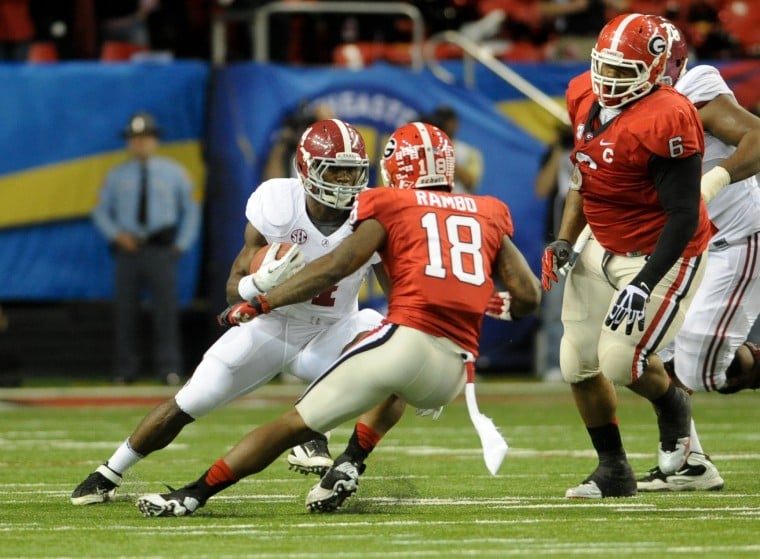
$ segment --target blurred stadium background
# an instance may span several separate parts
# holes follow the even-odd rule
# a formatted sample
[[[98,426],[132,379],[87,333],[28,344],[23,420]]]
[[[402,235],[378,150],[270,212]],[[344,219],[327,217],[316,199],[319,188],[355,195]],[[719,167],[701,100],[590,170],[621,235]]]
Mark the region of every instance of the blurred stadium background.
[[[218,332],[212,317],[223,305],[224,281],[242,239],[245,200],[262,178],[270,149],[282,124],[320,106],[360,127],[375,162],[386,137],[396,126],[445,104],[459,114],[458,139],[478,149],[484,160],[478,193],[495,195],[509,203],[516,226],[516,242],[539,273],[547,202],[535,197],[533,184],[545,146],[555,136],[567,80],[588,68],[589,40],[611,13],[610,2],[590,1],[585,12],[549,18],[547,2],[490,1],[400,2],[260,2],[223,1],[153,2],[142,39],[116,40],[105,32],[105,18],[133,14],[138,2],[108,2],[113,11],[105,14],[91,1],[29,2],[36,29],[26,40],[25,57],[0,63],[0,151],[0,298],[4,319],[0,321],[0,384],[12,385],[43,377],[108,379],[110,366],[112,274],[109,250],[88,219],[106,169],[126,156],[119,132],[131,113],[145,108],[155,114],[165,133],[161,150],[188,166],[205,210],[202,239],[180,262],[187,375]],[[623,2],[630,10],[667,14],[686,28],[695,51],[691,61],[716,64],[744,107],[756,111],[760,95],[760,9],[752,2],[691,0],[687,2]],[[511,324],[485,319],[479,370],[485,374],[534,373],[540,316]],[[368,284],[361,305],[383,306],[376,287]]]

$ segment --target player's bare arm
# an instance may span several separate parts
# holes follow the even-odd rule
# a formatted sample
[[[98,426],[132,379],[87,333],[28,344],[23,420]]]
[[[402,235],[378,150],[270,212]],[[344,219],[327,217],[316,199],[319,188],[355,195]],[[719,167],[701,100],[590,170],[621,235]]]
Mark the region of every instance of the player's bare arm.
[[[533,273],[525,258],[508,236],[504,235],[502,239],[502,244],[496,261],[496,272],[511,296],[510,314],[514,318],[521,318],[530,314],[538,308],[541,300],[541,288],[539,280]]]
[[[372,254],[380,249],[385,244],[386,232],[380,223],[372,218],[362,222],[356,230],[331,252],[309,263],[300,271],[286,281],[266,293],[266,300],[271,309],[307,300],[321,293],[358,269],[371,258]]]
[[[705,130],[725,143],[737,147],[733,154],[720,164],[729,174],[733,183],[750,177],[760,172],[760,118],[745,109],[730,95],[719,95],[699,109],[699,114]]]
[[[569,190],[565,200],[561,224],[558,234],[558,238],[567,240],[572,245],[575,241],[586,224],[586,220],[583,211],[583,200],[582,196],[578,190]]]
[[[244,242],[243,246],[233,262],[226,285],[226,299],[229,304],[237,303],[243,300],[239,293],[238,286],[241,279],[248,274],[251,261],[253,257],[259,249],[267,244],[265,237],[249,223],[245,226],[244,237]]]

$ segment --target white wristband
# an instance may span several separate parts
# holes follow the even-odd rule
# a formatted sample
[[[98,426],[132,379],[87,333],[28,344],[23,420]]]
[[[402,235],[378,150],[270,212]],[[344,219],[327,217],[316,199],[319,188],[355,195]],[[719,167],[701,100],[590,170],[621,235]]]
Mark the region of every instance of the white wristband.
[[[730,175],[726,169],[720,166],[716,166],[702,176],[701,183],[701,193],[705,203],[709,203],[724,187],[731,183],[731,179]]]
[[[241,297],[245,300],[251,302],[258,294],[259,296],[262,292],[257,288],[253,279],[253,274],[243,276],[239,282],[238,287],[238,291]]]

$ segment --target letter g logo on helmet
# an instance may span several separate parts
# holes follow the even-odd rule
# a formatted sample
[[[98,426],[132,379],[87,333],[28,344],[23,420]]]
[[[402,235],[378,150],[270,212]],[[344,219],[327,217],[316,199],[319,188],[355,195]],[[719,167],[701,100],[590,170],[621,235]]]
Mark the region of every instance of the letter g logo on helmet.
[[[662,54],[666,51],[667,47],[667,39],[661,36],[657,35],[650,39],[648,46],[650,53],[656,56]]]

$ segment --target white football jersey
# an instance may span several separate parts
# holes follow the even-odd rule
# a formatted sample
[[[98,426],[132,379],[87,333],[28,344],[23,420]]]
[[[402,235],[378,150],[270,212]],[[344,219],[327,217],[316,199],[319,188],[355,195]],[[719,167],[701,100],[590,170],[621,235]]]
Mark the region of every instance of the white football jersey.
[[[264,236],[268,242],[286,242],[298,245],[307,263],[331,251],[345,239],[352,231],[347,219],[340,228],[327,237],[320,232],[307,215],[304,187],[298,179],[288,178],[278,178],[264,181],[249,198],[246,209],[246,216],[252,226]],[[324,292],[310,301],[287,306],[273,311],[300,315],[307,319],[314,317],[321,317],[333,322],[358,309],[358,294],[370,266],[380,261],[379,255],[375,254],[369,261],[352,274],[339,282],[335,287]]]
[[[714,236],[713,241],[728,244],[745,238],[756,231],[760,231],[760,190],[758,186],[757,177],[753,177],[733,183],[724,188],[708,205],[709,217],[719,230]],[[705,65],[700,65],[688,70],[676,84],[675,88],[690,99],[698,108],[720,95],[734,95],[716,68]],[[705,130],[705,152],[703,160],[703,173],[720,164],[735,151],[735,147],[725,143]]]

